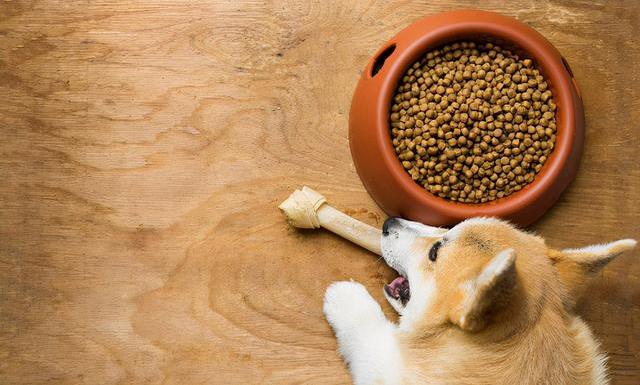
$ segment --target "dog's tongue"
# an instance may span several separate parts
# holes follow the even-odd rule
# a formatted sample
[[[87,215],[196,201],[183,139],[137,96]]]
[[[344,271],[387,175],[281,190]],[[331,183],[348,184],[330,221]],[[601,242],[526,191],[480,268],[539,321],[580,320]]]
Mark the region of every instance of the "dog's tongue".
[[[396,299],[403,297],[404,300],[408,299],[409,293],[409,281],[403,276],[399,276],[387,285],[383,286],[388,295]]]

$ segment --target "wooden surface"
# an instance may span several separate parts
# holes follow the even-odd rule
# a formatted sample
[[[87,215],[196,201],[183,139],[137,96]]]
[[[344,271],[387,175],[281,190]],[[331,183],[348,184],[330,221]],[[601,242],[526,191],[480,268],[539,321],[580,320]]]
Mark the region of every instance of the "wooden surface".
[[[362,68],[381,44],[417,18],[446,9],[476,6],[474,1],[243,1],[5,1],[0,2],[0,247],[0,383],[314,383],[348,383],[349,375],[335,351],[335,340],[321,313],[321,298],[329,282],[352,278],[363,283],[382,302],[381,285],[394,275],[372,255],[323,231],[298,231],[288,228],[276,207],[294,189],[306,184],[325,194],[334,206],[376,226],[386,217],[366,193],[354,169],[348,149],[347,124],[350,99]],[[518,17],[546,35],[570,61],[583,93],[587,114],[586,150],[577,179],[554,208],[534,228],[557,247],[575,246],[627,237],[640,238],[640,66],[640,3],[631,0],[617,2],[563,1],[484,2],[482,7]],[[610,355],[610,367],[616,384],[640,384],[640,253],[636,251],[611,263],[592,286],[579,308]]]

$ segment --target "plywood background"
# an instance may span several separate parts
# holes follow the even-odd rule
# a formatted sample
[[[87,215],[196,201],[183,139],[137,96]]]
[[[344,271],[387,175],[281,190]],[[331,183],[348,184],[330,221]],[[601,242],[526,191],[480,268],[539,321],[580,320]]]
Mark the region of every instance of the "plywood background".
[[[335,340],[321,313],[321,296],[330,281],[352,278],[363,283],[382,301],[380,287],[393,274],[370,254],[324,232],[303,232],[288,228],[275,206],[294,189],[306,184],[325,194],[335,206],[375,226],[386,217],[366,193],[354,169],[348,149],[347,122],[350,99],[362,68],[380,45],[418,17],[447,9],[476,6],[474,1],[92,1],[5,1],[0,2],[0,377],[0,383],[215,383],[348,383],[349,377],[335,351]],[[640,4],[635,1],[537,1],[483,2],[482,7],[518,17],[546,35],[569,60],[584,94],[587,116],[586,150],[578,177],[556,206],[534,228],[557,247],[574,246],[626,237],[640,238],[640,65]],[[608,351],[615,384],[640,384],[640,256],[637,251],[613,262],[591,287],[580,309]]]

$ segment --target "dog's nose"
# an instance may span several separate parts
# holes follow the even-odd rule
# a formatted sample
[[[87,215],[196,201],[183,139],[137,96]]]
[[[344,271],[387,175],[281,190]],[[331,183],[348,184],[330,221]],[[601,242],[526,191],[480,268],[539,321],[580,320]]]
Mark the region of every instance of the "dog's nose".
[[[398,217],[389,217],[384,221],[382,231],[382,235],[385,236],[389,235],[389,229],[396,221]]]

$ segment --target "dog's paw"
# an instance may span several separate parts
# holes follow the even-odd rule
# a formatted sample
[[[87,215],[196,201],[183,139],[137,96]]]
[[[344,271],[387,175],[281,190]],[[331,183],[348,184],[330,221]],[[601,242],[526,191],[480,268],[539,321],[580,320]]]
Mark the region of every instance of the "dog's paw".
[[[379,305],[370,295],[364,286],[355,282],[341,281],[332,283],[327,289],[325,294],[323,310],[326,317],[331,326],[337,331],[340,329],[364,326],[369,320],[376,320],[383,316],[382,311]]]

